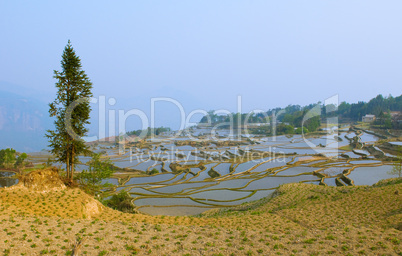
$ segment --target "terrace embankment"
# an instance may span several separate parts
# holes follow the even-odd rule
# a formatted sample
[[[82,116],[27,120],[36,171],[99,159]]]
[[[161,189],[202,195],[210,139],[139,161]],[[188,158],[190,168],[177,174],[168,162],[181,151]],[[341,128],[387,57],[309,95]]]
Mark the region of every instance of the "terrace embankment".
[[[223,210],[213,210],[196,217],[149,216],[142,214],[122,213],[100,205],[97,201],[77,188],[69,188],[36,190],[20,185],[0,189],[0,223],[1,252],[7,255],[70,255],[77,242],[82,241],[78,254],[97,255],[244,255],[327,255],[397,255],[402,253],[401,245],[402,233],[402,184],[400,178],[379,183],[374,186],[359,186],[333,187],[299,183],[287,184],[280,186],[273,197]],[[84,212],[88,204],[99,210],[90,214]]]

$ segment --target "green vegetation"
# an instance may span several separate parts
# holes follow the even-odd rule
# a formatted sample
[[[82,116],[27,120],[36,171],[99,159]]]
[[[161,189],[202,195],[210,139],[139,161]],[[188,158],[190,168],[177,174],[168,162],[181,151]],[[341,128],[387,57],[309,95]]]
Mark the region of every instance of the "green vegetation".
[[[222,176],[212,168],[208,171],[208,175],[212,178],[216,178]]]
[[[285,124],[281,123],[282,124],[277,125],[276,130],[276,135],[289,134],[294,134],[295,130],[294,126],[292,125]]]
[[[234,113],[227,115],[218,115],[213,112],[215,111],[209,111],[208,114],[201,119],[200,123],[213,125],[223,129],[232,128],[247,128],[248,132],[254,134],[272,135],[291,134],[301,134],[302,132],[315,131],[320,127],[321,121],[319,116],[313,116],[307,120],[305,117],[316,105],[312,104],[302,108],[297,105],[290,105],[284,109],[279,108],[270,110],[264,113],[252,113],[246,114]],[[252,127],[256,123],[260,123],[259,127]],[[274,131],[273,127],[277,128]]]
[[[113,209],[118,210],[124,212],[133,213],[135,208],[131,201],[132,201],[132,198],[129,193],[125,191],[121,191],[120,193],[116,194],[113,195],[110,199],[106,200],[103,201],[103,204]]]
[[[303,127],[305,132],[306,131],[316,131],[319,127],[321,124],[320,115],[314,116],[304,121],[307,115],[308,116],[310,111],[314,111],[313,109],[314,105],[310,105],[301,109],[295,108],[291,108],[289,107],[285,108],[285,113],[282,119],[281,118],[282,123],[290,125],[298,128],[298,131],[300,135],[302,131],[301,128]]]
[[[316,131],[321,126],[321,119],[338,116],[340,122],[352,122],[361,121],[363,116],[367,114],[374,114],[377,118],[373,124],[376,128],[395,129],[401,129],[401,114],[392,117],[389,111],[400,111],[402,108],[402,96],[394,97],[385,97],[379,95],[367,102],[350,103],[342,102],[337,108],[333,105],[325,105],[321,103],[308,105],[303,107],[299,105],[290,105],[284,108],[277,108],[271,109],[266,112],[244,114],[246,113],[232,113],[228,115],[218,115],[212,110],[200,120],[200,124],[206,124],[224,129],[231,128],[240,128],[249,125],[248,132],[253,134],[274,135],[272,129],[274,122],[276,125],[276,134],[301,134],[303,126],[303,133]],[[318,116],[313,116],[309,119],[303,121],[308,113],[314,112],[318,105],[320,112]],[[259,127],[251,127],[256,123],[260,123]]]
[[[13,168],[18,168],[24,166],[24,161],[27,157],[27,153],[17,153],[14,149],[10,148],[6,148],[8,149],[4,149],[0,150],[0,168],[10,169]]]
[[[261,123],[265,123],[269,124],[270,119],[266,115],[265,113],[252,113],[246,114],[242,113],[232,113],[228,115],[219,115],[215,114],[215,111],[211,110],[208,114],[201,119],[200,122],[202,124],[219,125],[219,127],[225,129],[230,127],[230,125],[233,125],[233,128],[237,128],[246,124]]]
[[[393,164],[393,168],[389,173],[389,174],[394,175],[398,175],[399,179],[400,178],[402,177],[402,154],[400,150],[398,153],[397,159]]]
[[[339,105],[338,110],[335,114],[339,115],[340,120],[361,121],[363,116],[367,114],[373,114],[380,118],[380,123],[383,116],[384,116],[384,112],[397,111],[401,111],[402,107],[402,96],[394,97],[390,96],[388,97],[384,97],[380,94],[368,102],[359,101],[358,103],[348,104],[350,103],[343,102]],[[398,129],[397,127],[393,129]],[[397,122],[394,124],[397,125]]]
[[[271,135],[271,126],[269,125],[261,125],[261,126],[253,128],[249,128],[247,129],[248,133],[252,134],[261,135]]]
[[[392,117],[390,113],[388,113],[380,112],[376,119],[371,125],[376,128],[383,129],[400,129],[399,124],[397,119],[392,120]]]
[[[84,170],[77,175],[78,182],[83,186],[84,190],[90,194],[97,194],[103,189],[111,186],[111,184],[107,183],[102,184],[102,181],[109,178],[113,175],[114,171],[110,159],[102,160],[100,154],[93,154],[92,158],[89,162],[88,170]]]
[[[148,129],[144,130],[136,130],[125,133],[130,136],[131,135],[133,135],[145,137],[149,137],[152,135],[159,135],[164,132],[168,132],[172,130],[168,127],[165,127],[161,126],[163,127],[153,128],[148,127]]]
[[[310,131],[305,127],[300,127],[295,130],[295,134],[296,134],[308,133]]]
[[[149,175],[152,175],[157,174],[160,172],[155,168],[154,168],[150,171],[146,173]]]
[[[54,122],[55,130],[48,130],[46,136],[49,140],[51,152],[55,157],[57,162],[66,163],[67,178],[72,181],[76,163],[80,154],[89,154],[88,147],[81,138],[87,134],[88,130],[85,125],[89,124],[89,117],[91,109],[89,103],[89,99],[92,95],[92,84],[88,77],[82,69],[80,58],[76,54],[69,40],[64,50],[61,63],[62,71],[54,71],[54,78],[58,80],[56,83],[57,93],[56,98],[53,102],[49,104],[49,111],[50,117],[57,117]]]

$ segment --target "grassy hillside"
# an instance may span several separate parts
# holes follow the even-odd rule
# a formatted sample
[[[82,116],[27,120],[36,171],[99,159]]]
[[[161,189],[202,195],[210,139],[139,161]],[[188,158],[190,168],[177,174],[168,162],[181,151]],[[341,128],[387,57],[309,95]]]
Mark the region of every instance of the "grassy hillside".
[[[78,247],[79,255],[273,255],[402,255],[402,184],[395,181],[376,186],[328,187],[300,183],[283,185],[276,191],[276,197],[255,202],[230,210],[213,210],[199,217],[177,217],[122,213],[103,206],[79,189],[64,189],[45,192],[36,192],[21,186],[0,189],[0,253],[7,255],[71,255],[74,247]]]

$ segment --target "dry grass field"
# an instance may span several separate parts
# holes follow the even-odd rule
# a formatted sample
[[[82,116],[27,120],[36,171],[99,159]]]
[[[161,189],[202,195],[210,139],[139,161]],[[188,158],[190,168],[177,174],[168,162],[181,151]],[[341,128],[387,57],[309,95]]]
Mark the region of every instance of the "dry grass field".
[[[402,183],[394,180],[374,186],[330,187],[299,183],[282,185],[277,191],[274,198],[266,199],[243,205],[235,209],[213,210],[197,217],[150,216],[142,214],[132,214],[124,213],[105,207],[79,189],[54,189],[46,192],[33,190],[19,185],[0,189],[0,255],[174,255],[402,255]]]

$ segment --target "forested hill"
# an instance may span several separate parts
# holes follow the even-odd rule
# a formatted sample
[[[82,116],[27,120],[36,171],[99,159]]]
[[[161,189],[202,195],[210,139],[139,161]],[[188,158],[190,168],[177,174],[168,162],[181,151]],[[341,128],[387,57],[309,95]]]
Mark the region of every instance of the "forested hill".
[[[355,103],[350,104],[345,102],[341,103],[338,108],[338,113],[340,118],[347,118],[353,121],[360,121],[364,115],[368,114],[372,114],[377,116],[382,116],[384,112],[397,111],[402,111],[402,95],[395,97],[390,96],[388,97],[383,97],[382,95],[378,95],[378,96],[372,99],[367,103],[362,101]]]
[[[315,106],[319,105],[322,110],[321,117],[327,117],[326,111],[331,116],[337,115],[340,122],[345,121],[361,121],[363,116],[367,114],[372,114],[380,117],[389,112],[394,111],[402,111],[402,95],[395,97],[390,96],[385,97],[379,95],[368,102],[359,101],[358,103],[352,103],[342,102],[338,107],[337,111],[329,111],[335,107],[330,105],[325,106],[320,102],[316,104],[311,104],[303,107],[299,105],[290,105],[284,108],[277,108],[271,109],[264,113],[258,113],[244,114],[234,113],[230,115],[218,115],[214,114],[214,111],[209,111],[208,114],[201,119],[200,123],[207,123],[216,124],[228,122],[232,119],[235,127],[240,119],[242,124],[247,119],[247,123],[264,123],[268,122],[268,117],[272,119],[272,115],[276,115],[278,121],[290,124],[296,127],[300,127],[304,115]],[[311,127],[313,131],[315,127]]]

